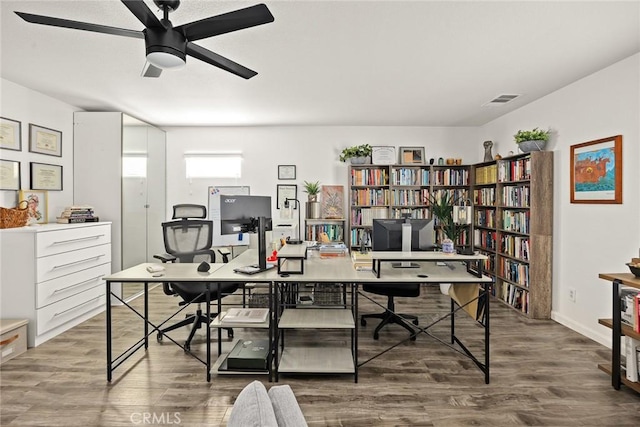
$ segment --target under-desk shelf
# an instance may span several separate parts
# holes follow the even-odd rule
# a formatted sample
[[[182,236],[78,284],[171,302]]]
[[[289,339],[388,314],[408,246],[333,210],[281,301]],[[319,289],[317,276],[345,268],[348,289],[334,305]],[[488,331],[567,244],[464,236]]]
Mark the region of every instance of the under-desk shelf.
[[[230,346],[228,350],[220,354],[216,361],[211,365],[211,375],[268,375],[270,374],[269,370],[251,369],[247,369],[243,370],[239,369],[231,369],[227,367],[227,359],[229,355],[230,349],[233,349],[238,342],[239,338],[232,341]]]
[[[210,326],[212,328],[250,328],[269,329],[269,315],[266,320],[262,322],[224,322],[225,311],[223,311],[211,321]],[[222,318],[222,321],[219,319]]]
[[[288,346],[283,349],[278,368],[279,373],[331,374],[351,374],[355,373],[354,361],[352,352],[349,347],[327,347],[313,346],[305,347]]]
[[[278,328],[283,329],[355,329],[355,324],[351,310],[340,308],[308,308],[287,309],[284,310],[278,324]]]

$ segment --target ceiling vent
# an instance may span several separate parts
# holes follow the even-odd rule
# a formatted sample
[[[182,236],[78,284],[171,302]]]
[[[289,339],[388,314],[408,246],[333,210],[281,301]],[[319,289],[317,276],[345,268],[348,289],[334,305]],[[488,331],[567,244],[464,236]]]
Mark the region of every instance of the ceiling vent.
[[[501,94],[488,102],[482,105],[483,106],[500,106],[510,102],[522,95],[516,94]]]

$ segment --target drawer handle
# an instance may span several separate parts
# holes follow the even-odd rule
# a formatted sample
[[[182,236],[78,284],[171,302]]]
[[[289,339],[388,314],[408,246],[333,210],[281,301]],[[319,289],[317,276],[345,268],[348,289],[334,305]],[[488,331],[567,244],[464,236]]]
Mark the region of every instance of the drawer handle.
[[[63,268],[91,261],[96,260],[97,260],[105,255],[103,254],[97,256],[69,263],[60,265],[57,265],[52,268],[52,270],[57,270],[55,269]]]
[[[79,283],[68,286],[63,288],[59,288],[55,290],[52,294],[54,295],[59,292],[60,292],[76,287],[95,281],[105,276],[106,275],[102,274],[87,280],[83,281]]]
[[[4,346],[9,344],[15,341],[19,338],[19,334],[12,337],[2,341],[0,341],[0,346]]]
[[[64,314],[74,310],[84,305],[86,305],[100,299],[102,297],[100,296],[99,296],[92,299],[82,303],[78,305],[68,309],[61,312],[55,313],[53,316],[53,318]]]
[[[100,235],[91,236],[80,238],[66,240],[53,242],[52,245],[57,245],[64,244],[81,241],[88,240],[93,240],[98,239],[105,236],[104,234],[100,234]]]

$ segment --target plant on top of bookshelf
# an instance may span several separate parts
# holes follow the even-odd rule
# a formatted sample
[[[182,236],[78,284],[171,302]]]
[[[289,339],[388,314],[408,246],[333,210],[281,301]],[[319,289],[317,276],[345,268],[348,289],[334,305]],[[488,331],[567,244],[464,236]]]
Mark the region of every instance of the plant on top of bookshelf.
[[[308,200],[309,202],[313,202],[317,201],[317,195],[319,194],[320,190],[320,185],[319,181],[313,182],[304,181],[304,190],[302,190],[308,194]]]
[[[342,162],[346,162],[346,160],[351,159],[351,164],[363,164],[371,162],[369,159],[372,153],[372,147],[368,144],[359,145],[350,147],[343,149],[340,155],[339,160]]]
[[[519,149],[523,152],[538,151],[542,151],[545,147],[550,135],[550,130],[542,130],[537,127],[531,130],[520,130],[514,135],[514,139]]]

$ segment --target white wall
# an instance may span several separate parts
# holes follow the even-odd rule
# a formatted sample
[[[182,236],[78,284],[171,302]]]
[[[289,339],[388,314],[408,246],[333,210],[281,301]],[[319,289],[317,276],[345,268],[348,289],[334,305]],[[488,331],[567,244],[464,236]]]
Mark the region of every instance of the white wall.
[[[21,161],[21,187],[26,190],[30,189],[30,162],[59,165],[63,165],[63,191],[48,191],[48,222],[55,222],[55,218],[61,213],[65,206],[71,205],[73,201],[73,112],[79,109],[37,92],[4,79],[0,79],[0,88],[2,95],[0,99],[0,116],[21,122],[22,151],[0,150],[0,158],[8,160]],[[62,157],[52,156],[29,152],[29,123],[57,130],[62,131]],[[0,191],[0,206],[7,207],[12,207],[16,206],[18,196],[16,191]]]
[[[554,151],[554,211],[553,297],[552,318],[557,321],[605,345],[611,345],[611,331],[598,324],[597,318],[611,317],[611,283],[598,278],[598,272],[628,272],[625,263],[638,254],[640,246],[640,70],[640,54],[636,54],[620,62],[580,80],[488,124],[480,128],[481,139],[493,140],[499,152],[515,151],[512,135],[519,129],[552,128],[553,134],[549,148]],[[576,144],[619,134],[623,135],[623,204],[570,204],[570,146]],[[569,288],[577,289],[576,303],[568,299]]]
[[[347,165],[338,160],[340,152],[347,147],[360,144],[402,146],[424,146],[426,158],[450,157],[463,158],[463,163],[468,164],[481,161],[483,156],[482,140],[475,139],[476,128],[377,127],[240,127],[164,128],[167,132],[167,209],[169,218],[171,206],[178,203],[188,203],[207,204],[207,186],[222,186],[249,185],[253,195],[270,195],[272,199],[274,218],[278,218],[279,212],[275,207],[277,184],[298,184],[298,198],[303,206],[301,217],[305,218],[304,203],[307,194],[302,192],[304,181],[320,181],[321,185],[344,185],[347,189]],[[188,152],[212,152],[217,151],[241,151],[243,156],[242,179],[195,179],[189,182],[185,177],[185,165],[183,155]],[[294,164],[297,168],[295,181],[278,181],[277,166],[281,164]]]

